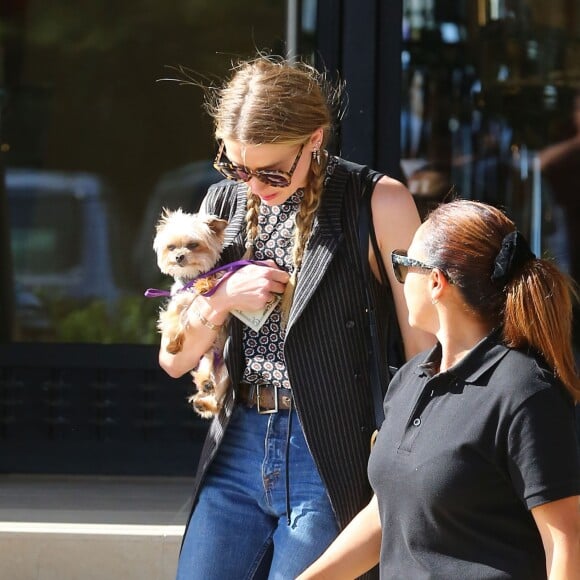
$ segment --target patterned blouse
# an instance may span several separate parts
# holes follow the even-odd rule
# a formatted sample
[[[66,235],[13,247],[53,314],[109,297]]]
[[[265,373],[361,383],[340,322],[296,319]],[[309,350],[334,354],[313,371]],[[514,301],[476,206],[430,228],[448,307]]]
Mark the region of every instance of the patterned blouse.
[[[281,314],[278,306],[257,333],[245,325],[242,336],[245,366],[243,374],[243,381],[250,384],[273,384],[279,387],[291,388],[284,358],[284,350],[285,332],[281,324]],[[254,260],[274,260],[278,266],[291,274],[293,270],[292,249],[296,214],[304,196],[304,189],[299,189],[282,204],[276,207],[261,204],[258,222],[260,232],[254,244]],[[335,156],[330,156],[327,162],[325,184],[333,172],[338,160]]]
[[[277,306],[258,332],[244,325],[243,344],[245,365],[243,380],[249,384],[270,383],[279,387],[290,388],[283,351],[285,332],[282,327],[280,308]],[[290,273],[293,271],[292,252],[295,218],[305,192],[300,188],[282,204],[277,206],[260,205],[258,221],[260,232],[254,244],[254,260],[274,260],[279,267]]]

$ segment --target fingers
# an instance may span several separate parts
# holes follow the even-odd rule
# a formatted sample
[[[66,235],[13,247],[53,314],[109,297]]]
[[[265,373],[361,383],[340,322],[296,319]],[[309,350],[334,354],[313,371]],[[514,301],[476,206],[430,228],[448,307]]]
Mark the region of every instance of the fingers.
[[[279,267],[274,260],[270,259],[266,259],[268,260],[257,260],[256,263],[263,264],[271,268],[280,269]]]
[[[265,266],[252,265],[242,268],[241,272],[253,279],[258,280],[266,280],[273,283],[285,285],[291,276],[286,271],[281,269],[271,260],[266,260],[268,261],[259,262]]]
[[[255,291],[261,295],[265,296],[269,296],[272,294],[280,294],[284,292],[288,279],[287,273],[284,277],[272,270],[261,277],[252,278],[252,285]]]
[[[268,289],[272,294],[280,294],[284,293],[286,285],[285,283],[272,282]]]
[[[267,267],[267,271],[271,274],[270,278],[282,282],[287,282],[289,278],[289,274],[278,266],[275,261],[270,259],[257,262],[263,264]],[[265,266],[261,266],[262,268]]]
[[[276,269],[271,269],[269,279],[274,283],[285,285],[289,280],[290,277],[287,271]]]

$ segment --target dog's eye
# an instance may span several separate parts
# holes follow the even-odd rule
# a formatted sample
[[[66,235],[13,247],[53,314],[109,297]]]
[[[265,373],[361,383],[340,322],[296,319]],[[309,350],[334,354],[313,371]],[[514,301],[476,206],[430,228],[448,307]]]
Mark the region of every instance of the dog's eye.
[[[188,250],[195,250],[199,245],[199,244],[195,242],[192,242],[188,244],[187,247]]]
[[[175,250],[176,246],[174,245],[168,245],[167,248],[170,252],[171,251]]]

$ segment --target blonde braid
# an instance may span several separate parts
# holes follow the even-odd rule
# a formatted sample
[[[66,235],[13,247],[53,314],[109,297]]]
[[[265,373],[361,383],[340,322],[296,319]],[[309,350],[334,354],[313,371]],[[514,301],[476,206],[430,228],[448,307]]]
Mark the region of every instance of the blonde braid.
[[[308,182],[305,188],[303,199],[296,217],[292,258],[294,268],[281,300],[280,307],[282,328],[286,328],[297,282],[298,274],[301,268],[303,258],[310,236],[315,216],[320,204],[323,188],[326,163],[326,152],[321,163],[311,162],[308,175]]]
[[[243,259],[251,259],[253,256],[253,249],[254,243],[258,236],[258,221],[260,202],[260,198],[251,192],[251,188],[248,188],[247,205],[247,210],[245,218],[246,226],[246,248]]]

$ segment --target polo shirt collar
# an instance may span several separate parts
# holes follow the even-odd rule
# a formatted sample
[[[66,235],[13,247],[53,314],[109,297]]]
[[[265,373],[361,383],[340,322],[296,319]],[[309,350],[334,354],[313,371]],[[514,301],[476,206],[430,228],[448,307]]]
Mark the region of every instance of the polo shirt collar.
[[[475,383],[482,375],[495,366],[506,356],[510,349],[503,344],[500,339],[501,335],[501,329],[496,329],[474,346],[472,350],[462,359],[450,368],[444,374],[448,373],[465,383]],[[435,367],[436,369],[441,359],[441,346],[438,342],[427,354],[421,363],[418,364],[415,371],[419,376],[433,376]]]

